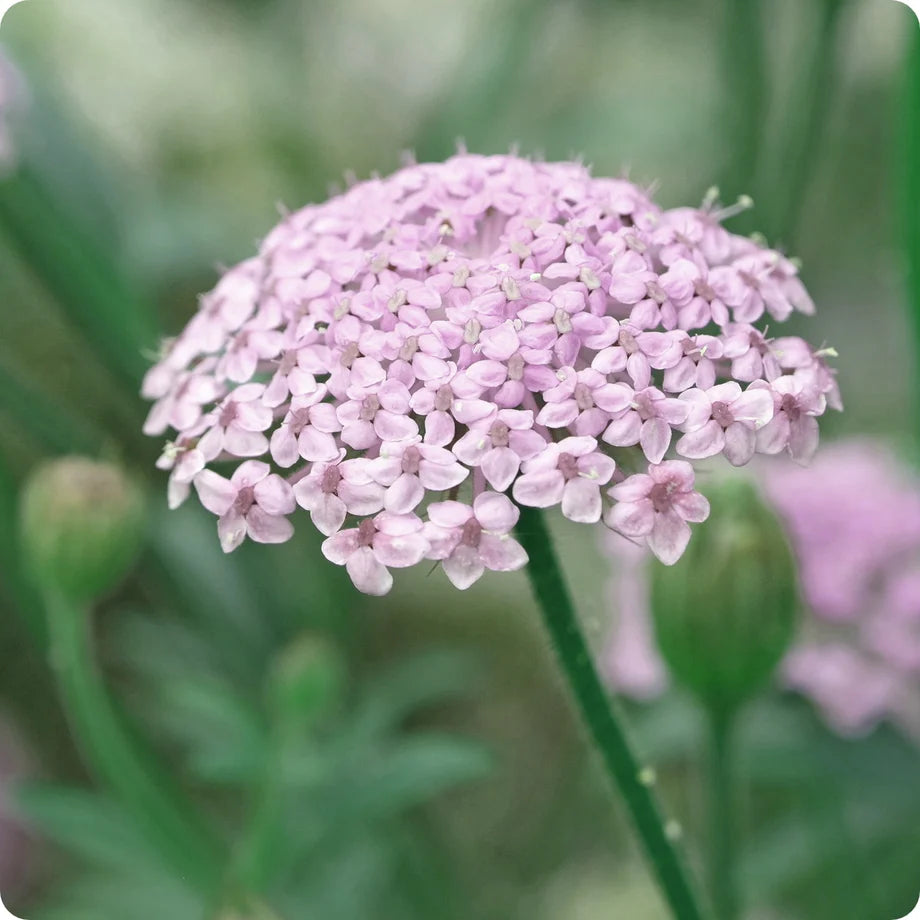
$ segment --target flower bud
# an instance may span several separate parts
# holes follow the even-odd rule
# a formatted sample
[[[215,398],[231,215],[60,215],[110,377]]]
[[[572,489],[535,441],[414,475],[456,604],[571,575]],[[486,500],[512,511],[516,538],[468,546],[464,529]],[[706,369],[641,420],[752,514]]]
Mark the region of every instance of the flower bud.
[[[317,721],[339,702],[343,694],[345,682],[345,666],[336,649],[321,637],[307,634],[297,639],[279,654],[269,674],[267,691],[270,710],[281,724],[293,726],[309,725]]]
[[[54,460],[41,465],[25,484],[20,509],[20,530],[24,558],[41,589],[58,592],[69,600],[82,603],[96,599],[112,590],[128,571],[139,550],[144,520],[144,503],[140,490],[117,465],[74,456]]]
[[[711,515],[676,566],[654,565],[651,582],[652,608],[659,648],[675,678],[693,692],[712,711],[729,712],[764,686],[792,640],[799,609],[799,602],[794,559],[781,524],[770,508],[765,505],[753,484],[738,477],[723,482],[709,492]]]

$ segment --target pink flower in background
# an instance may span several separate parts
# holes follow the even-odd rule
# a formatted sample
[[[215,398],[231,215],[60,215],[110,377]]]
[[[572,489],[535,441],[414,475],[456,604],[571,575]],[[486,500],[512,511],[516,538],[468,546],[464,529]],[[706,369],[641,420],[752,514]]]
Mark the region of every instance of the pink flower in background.
[[[766,310],[774,319],[812,308],[791,260],[727,229],[711,196],[700,209],[661,210],[640,188],[624,180],[595,178],[579,163],[540,163],[512,156],[481,157],[463,153],[443,163],[410,165],[393,175],[356,184],[342,195],[287,215],[264,239],[257,255],[228,270],[144,380],[143,393],[154,402],[144,430],[172,437],[159,465],[170,470],[169,504],[180,504],[194,483],[205,506],[217,515],[222,545],[230,551],[245,537],[275,543],[293,535],[291,515],[298,503],[326,537],[325,555],[346,567],[358,587],[375,594],[390,589],[390,570],[427,557],[439,562],[453,583],[465,586],[485,571],[517,568],[523,552],[491,515],[499,492],[538,507],[558,506],[572,520],[589,523],[602,519],[672,563],[681,554],[693,523],[705,517],[705,501],[693,491],[690,464],[668,460],[679,438],[688,457],[722,454],[738,464],[757,449],[805,457],[813,447],[817,415],[837,402],[834,378],[820,354],[795,337],[773,346],[750,323]],[[449,553],[439,527],[457,537]],[[761,388],[754,396],[735,381]],[[228,463],[228,480],[214,471]]]
[[[812,699],[835,731],[852,736],[869,731],[880,720],[891,719],[920,737],[920,477],[881,446],[855,440],[827,447],[807,470],[790,463],[763,465],[764,493],[784,522],[797,558],[807,614],[798,639],[782,663],[781,684]],[[616,569],[611,586],[613,609],[620,611],[605,654],[604,670],[612,686],[634,698],[657,696],[668,682],[665,667],[654,645],[648,611],[646,560],[636,555],[633,547],[613,534],[603,544]]]

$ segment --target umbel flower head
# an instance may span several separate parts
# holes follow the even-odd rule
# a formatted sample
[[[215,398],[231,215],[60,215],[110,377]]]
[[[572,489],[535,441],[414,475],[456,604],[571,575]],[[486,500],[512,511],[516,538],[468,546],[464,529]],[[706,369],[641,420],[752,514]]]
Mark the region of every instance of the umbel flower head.
[[[691,460],[723,453],[732,464],[745,464],[757,450],[808,460],[817,445],[817,417],[838,401],[833,377],[819,353],[799,338],[770,339],[751,324],[814,310],[792,260],[723,228],[711,196],[700,209],[661,210],[638,186],[621,179],[595,178],[578,163],[540,163],[512,156],[474,156],[463,153],[444,163],[409,165],[388,178],[361,182],[328,202],[288,214],[263,242],[258,255],[229,270],[145,378],[143,395],[155,401],[144,428],[152,436],[174,431],[159,464],[170,471],[169,504],[181,504],[193,484],[206,507],[218,515],[222,545],[229,552],[245,538],[277,543],[292,536],[291,514],[299,504],[327,538],[322,551],[368,593],[386,593],[393,581],[389,570],[432,558],[459,588],[473,583],[485,569],[504,571],[525,565],[526,555],[510,534],[521,506],[554,507],[575,522],[605,522],[672,564],[691,536],[689,524],[705,519],[708,505],[695,491]],[[225,475],[210,466],[234,461],[242,463]]]
[[[826,448],[808,470],[788,464],[772,464],[764,472],[763,493],[783,524],[797,560],[806,614],[798,637],[785,656],[778,673],[780,684],[811,699],[832,728],[844,735],[864,734],[882,720],[890,720],[920,738],[920,478],[881,445],[851,440]],[[616,569],[610,585],[612,606],[620,613],[605,654],[604,669],[612,686],[636,698],[653,698],[665,690],[669,676],[652,636],[649,599],[650,573],[635,548],[613,534],[604,543]]]

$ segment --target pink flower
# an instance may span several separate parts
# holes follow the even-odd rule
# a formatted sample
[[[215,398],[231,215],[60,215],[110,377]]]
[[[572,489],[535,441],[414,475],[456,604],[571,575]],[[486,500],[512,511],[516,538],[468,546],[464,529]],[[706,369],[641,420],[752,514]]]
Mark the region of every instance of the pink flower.
[[[458,487],[469,475],[470,470],[459,463],[455,455],[445,448],[422,443],[417,438],[411,441],[387,442],[382,445],[377,459],[366,461],[368,473],[372,480],[385,487],[384,509],[395,514],[405,514],[415,509],[425,496],[426,491],[440,492]]]
[[[606,491],[617,461],[627,466],[636,444],[654,466],[672,455],[676,435],[688,457],[723,453],[731,463],[745,462],[769,401],[778,419],[762,426],[757,447],[809,454],[817,415],[840,402],[826,357],[792,336],[769,341],[749,323],[766,311],[775,319],[812,308],[792,262],[779,253],[724,229],[720,222],[747,204],[721,209],[709,195],[701,208],[661,209],[629,181],[595,178],[580,164],[532,162],[515,156],[484,157],[463,153],[443,163],[413,164],[390,176],[356,184],[331,200],[286,215],[264,239],[256,256],[228,270],[144,379],[143,396],[154,401],[144,431],[172,439],[159,465],[170,470],[169,501],[174,506],[186,498],[191,480],[212,484],[210,466],[232,457],[268,461],[334,548],[351,533],[354,581],[376,591],[389,584],[388,564],[375,555],[401,519],[430,524],[427,507],[450,501],[474,509],[481,496],[500,491],[541,507],[557,506],[572,520],[594,523],[617,498]],[[661,548],[677,514],[660,510],[643,537]],[[471,523],[456,557],[475,572],[473,541]]]
[[[709,504],[705,497],[694,491],[694,474],[691,465],[683,461],[667,461],[660,464],[649,465],[648,474],[635,474],[612,488],[609,494],[618,501],[607,514],[606,522],[611,528],[636,541],[644,540],[655,555],[666,565],[671,565],[679,559],[690,538],[688,522],[699,523],[709,516]]]
[[[505,572],[522,568],[528,561],[525,549],[509,535],[519,516],[519,511],[505,495],[486,491],[475,498],[472,507],[454,500],[429,505],[429,521],[424,530],[430,543],[428,558],[439,559],[446,575],[457,588],[464,590],[477,581],[486,570]]]
[[[667,397],[658,389],[649,387],[634,394],[630,409],[620,413],[612,420],[601,437],[606,443],[620,447],[640,444],[648,460],[653,463],[660,462],[670,446],[673,428],[684,423],[688,416],[690,406],[678,399]]]
[[[589,437],[571,437],[549,445],[537,456],[524,464],[523,474],[514,482],[513,497],[522,505],[544,508],[560,504],[562,513],[571,520],[584,523],[593,523],[600,520],[602,511],[601,487],[611,480],[616,465],[610,457],[598,452],[596,439]]]
[[[819,431],[816,417],[824,412],[827,398],[806,378],[789,375],[778,378],[769,384],[758,381],[751,385],[752,389],[759,387],[772,395],[774,402],[774,418],[758,431],[756,441],[758,451],[768,454],[775,454],[787,449],[793,459],[801,463],[808,463],[817,451]]]
[[[218,531],[222,548],[228,553],[237,548],[247,535],[254,541],[264,543],[280,543],[292,538],[294,529],[285,516],[294,511],[295,502],[291,486],[279,476],[271,473],[269,464],[251,460],[239,465],[229,481],[210,470],[204,470],[195,477],[194,484],[202,504],[219,517]]]
[[[751,388],[743,392],[739,384],[732,381],[706,390],[692,389],[679,397],[690,405],[690,412],[684,425],[686,432],[676,445],[677,453],[691,459],[702,459],[722,453],[733,466],[745,465],[754,454],[756,443],[756,431],[772,420],[774,409],[773,400],[767,390]]]
[[[414,514],[398,515],[382,512],[373,518],[365,518],[357,528],[340,531],[324,541],[322,550],[327,559],[336,564],[345,566],[352,581],[360,591],[373,595],[385,595],[392,586],[392,577],[387,567],[408,567],[420,562],[427,552],[429,544],[422,531],[422,521]]]
[[[309,474],[298,480],[293,487],[293,493],[297,504],[309,511],[312,522],[322,534],[330,536],[339,530],[349,513],[358,516],[372,515],[382,510],[384,505],[384,489],[372,479],[367,469],[368,461],[360,459],[314,463]]]
[[[496,491],[504,491],[512,483],[520,468],[521,462],[534,456],[546,446],[546,440],[533,429],[534,414],[530,411],[503,409],[497,411],[491,419],[476,423],[469,430],[452,448],[455,455],[464,463],[471,467],[480,467],[487,481]]]
[[[207,420],[209,427],[199,440],[199,448],[208,460],[218,458],[224,451],[237,457],[256,457],[268,451],[269,443],[263,432],[270,427],[273,421],[273,412],[260,401],[265,388],[260,384],[247,384],[232,391],[219,405]]]

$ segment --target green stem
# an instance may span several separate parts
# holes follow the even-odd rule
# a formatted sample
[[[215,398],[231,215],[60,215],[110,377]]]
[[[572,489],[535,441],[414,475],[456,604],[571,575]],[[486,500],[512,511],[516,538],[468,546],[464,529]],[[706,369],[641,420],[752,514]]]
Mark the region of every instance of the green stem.
[[[708,813],[709,823],[709,861],[708,868],[711,899],[714,906],[716,920],[734,920],[739,915],[736,886],[736,842],[735,837],[736,805],[732,750],[734,713],[713,711],[709,713]]]
[[[794,246],[809,182],[818,163],[818,158],[834,88],[839,27],[845,0],[822,0],[819,21],[815,29],[812,52],[806,61],[806,69],[793,97],[797,104],[781,127],[782,147],[778,152],[780,170],[772,178],[770,202],[773,206],[765,229],[770,240],[779,240],[789,247]]]
[[[93,660],[89,632],[89,611],[50,591],[45,597],[51,641],[51,662],[59,683],[62,702],[85,757],[101,780],[110,787],[166,862],[206,896],[213,894],[219,882],[220,866],[216,845],[196,821],[189,807],[165,777],[157,772],[151,752],[137,750],[109,698]]]
[[[727,200],[739,195],[754,193],[754,179],[762,146],[766,106],[766,73],[761,5],[759,0],[726,0],[722,45],[723,82],[725,90],[725,134],[729,141],[729,161],[725,167],[722,179],[723,190]]]
[[[901,201],[908,310],[908,315],[913,333],[915,345],[914,361],[915,369],[915,384],[914,407],[919,409],[920,389],[920,30],[912,28],[912,36],[905,65],[905,77],[902,149],[902,190]],[[920,434],[920,419],[913,429]]]
[[[531,558],[527,570],[535,598],[540,609],[563,673],[586,726],[601,756],[609,778],[622,797],[658,885],[676,920],[701,920],[703,916],[684,865],[669,835],[652,791],[649,772],[642,768],[631,747],[614,705],[601,683],[593,664],[592,656],[581,631],[573,603],[565,583],[542,512],[522,507],[516,535]]]

